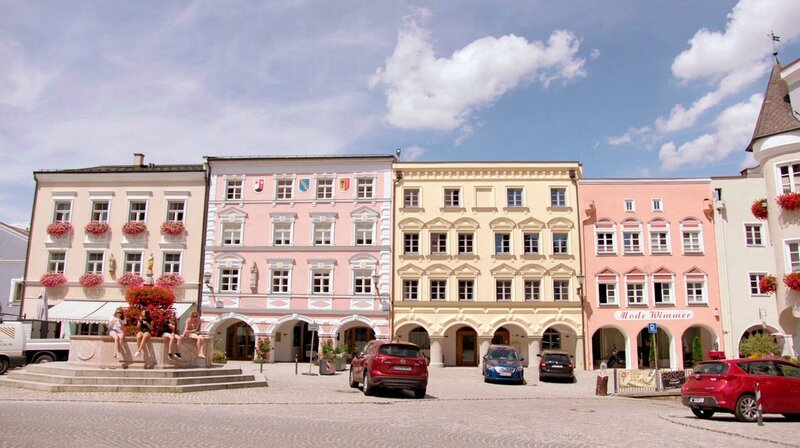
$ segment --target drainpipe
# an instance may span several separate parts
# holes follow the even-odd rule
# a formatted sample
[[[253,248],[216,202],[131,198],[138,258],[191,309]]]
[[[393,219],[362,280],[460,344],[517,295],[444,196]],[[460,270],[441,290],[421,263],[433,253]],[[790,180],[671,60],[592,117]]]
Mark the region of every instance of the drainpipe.
[[[34,220],[37,203],[39,189],[38,188],[38,178],[34,172],[35,189],[32,208],[27,241],[26,258],[25,257],[22,287],[22,295],[20,301],[20,307],[18,317],[21,321],[24,315],[25,298],[27,290],[28,277],[28,270],[31,254],[31,248],[34,225]]]
[[[578,252],[579,258],[579,271],[578,275],[584,276],[584,284],[580,286],[581,318],[583,338],[583,364],[584,370],[589,370],[587,360],[589,353],[588,347],[586,309],[585,301],[586,291],[588,287],[588,278],[585,274],[584,259],[585,261],[583,240],[581,236],[582,220],[580,213],[581,209],[581,205],[579,199],[579,194],[578,175],[577,170],[569,170],[570,178],[575,187],[577,218],[577,226],[579,250]]]
[[[201,247],[200,262],[198,274],[198,281],[197,304],[196,304],[199,320],[202,316],[202,301],[203,289],[205,285],[204,270],[206,244],[208,221],[209,198],[210,182],[210,166],[207,160],[204,164],[204,173],[205,187],[204,202],[203,223],[201,237]]]

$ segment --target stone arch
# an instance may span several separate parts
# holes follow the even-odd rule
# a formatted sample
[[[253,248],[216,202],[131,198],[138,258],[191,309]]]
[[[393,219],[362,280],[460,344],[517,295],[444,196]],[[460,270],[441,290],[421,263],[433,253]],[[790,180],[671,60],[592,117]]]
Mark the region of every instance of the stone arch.
[[[235,320],[239,320],[247,324],[253,330],[254,334],[258,335],[262,333],[259,328],[252,319],[244,315],[237,313],[227,313],[216,316],[211,322],[208,323],[205,331],[210,334],[214,333],[222,322],[233,319]]]
[[[359,322],[364,324],[370,327],[374,332],[376,337],[383,334],[380,331],[379,327],[374,321],[363,316],[357,315],[355,314],[350,316],[345,317],[334,323],[330,334],[334,334],[338,333],[341,328],[345,325],[349,323],[355,322]]]
[[[534,329],[534,335],[541,336],[543,335],[545,330],[550,327],[556,325],[562,325],[567,327],[577,335],[583,334],[578,330],[582,327],[578,322],[574,322],[573,320],[566,316],[560,315],[546,320],[539,323]]]
[[[443,335],[449,330],[457,326],[462,325],[471,327],[477,331],[481,331],[484,326],[477,320],[470,316],[458,315],[459,316],[454,316],[440,323],[439,326],[440,331],[436,333]]]
[[[558,218],[554,218],[547,222],[547,228],[554,229],[570,229],[574,228],[574,224],[571,220],[564,218],[560,217]]]
[[[272,336],[279,327],[285,323],[295,320],[305,322],[309,324],[314,323],[314,319],[304,315],[296,314],[283,316],[268,326],[266,333]]]
[[[457,220],[453,222],[452,226],[456,229],[463,230],[475,230],[480,228],[480,224],[475,220],[471,218],[465,217]]]
[[[397,225],[400,230],[419,230],[423,229],[425,225],[423,221],[415,218],[407,218],[400,221]]]

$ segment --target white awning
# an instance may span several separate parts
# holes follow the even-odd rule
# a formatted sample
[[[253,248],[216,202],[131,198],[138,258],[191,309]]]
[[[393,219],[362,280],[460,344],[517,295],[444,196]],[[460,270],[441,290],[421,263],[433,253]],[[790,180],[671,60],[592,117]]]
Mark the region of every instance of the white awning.
[[[121,301],[111,301],[107,302],[102,302],[102,306],[98,309],[81,319],[82,322],[91,322],[104,323],[109,321],[114,315],[114,313],[118,307],[126,308],[128,306],[127,302]]]
[[[128,308],[127,302],[121,301],[94,301],[72,300],[65,300],[49,309],[49,319],[53,321],[78,322],[81,323],[105,323],[112,317],[117,307]],[[193,302],[178,302],[173,305],[179,320],[194,304]]]

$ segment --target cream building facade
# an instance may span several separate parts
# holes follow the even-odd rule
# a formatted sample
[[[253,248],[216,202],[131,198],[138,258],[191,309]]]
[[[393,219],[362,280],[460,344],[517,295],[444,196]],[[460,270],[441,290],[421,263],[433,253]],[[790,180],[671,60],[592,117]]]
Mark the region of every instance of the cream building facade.
[[[416,343],[429,353],[432,366],[478,365],[491,343],[511,344],[532,364],[537,364],[536,357],[543,349],[559,349],[571,352],[578,368],[583,368],[583,327],[580,276],[580,251],[576,184],[583,171],[578,162],[457,162],[453,163],[395,163],[394,168],[395,187],[393,249],[392,315],[394,338]]]

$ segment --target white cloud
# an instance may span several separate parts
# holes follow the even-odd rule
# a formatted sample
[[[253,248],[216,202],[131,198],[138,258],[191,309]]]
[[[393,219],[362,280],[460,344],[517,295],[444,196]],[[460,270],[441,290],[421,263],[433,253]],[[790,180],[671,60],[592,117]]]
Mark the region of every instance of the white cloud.
[[[42,70],[33,66],[16,50],[15,46],[10,43],[3,45],[0,41],[0,58],[3,62],[4,68],[0,72],[0,103],[15,107],[26,107],[40,102],[48,84],[48,78]]]
[[[417,160],[422,157],[422,156],[426,151],[425,149],[416,145],[413,145],[402,151],[402,158],[406,161],[413,161]]]
[[[659,154],[662,170],[671,171],[684,167],[694,167],[722,160],[735,151],[743,151],[752,135],[752,129],[761,107],[762,95],[757,94],[750,97],[747,102],[739,103],[725,109],[717,118],[713,124],[715,131],[701,136],[678,146],[671,141],[662,145]]]
[[[577,56],[581,41],[569,31],[554,31],[547,42],[529,42],[524,38],[512,34],[499,37],[485,37],[475,40],[446,58],[436,58],[432,44],[430,32],[410,18],[399,31],[397,43],[393,53],[385,62],[385,66],[377,70],[369,82],[372,89],[381,86],[386,90],[388,113],[386,119],[391,125],[406,129],[427,129],[451,131],[464,124],[475,110],[488,105],[526,80],[537,80],[546,86],[552,81],[560,79],[566,80],[585,76],[584,59]]]
[[[592,59],[596,59],[600,57],[601,53],[599,49],[595,48],[596,49],[592,49],[590,53],[590,58]]]

